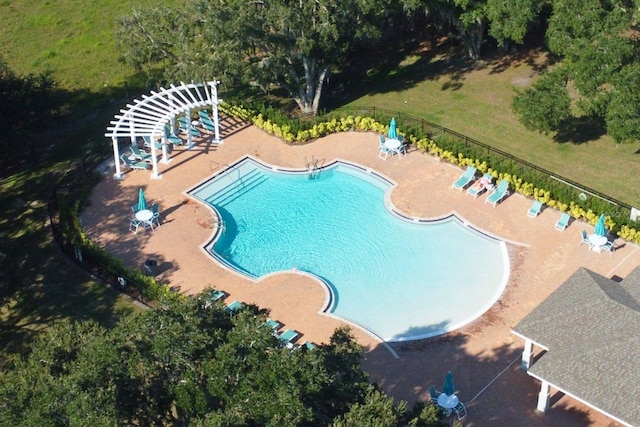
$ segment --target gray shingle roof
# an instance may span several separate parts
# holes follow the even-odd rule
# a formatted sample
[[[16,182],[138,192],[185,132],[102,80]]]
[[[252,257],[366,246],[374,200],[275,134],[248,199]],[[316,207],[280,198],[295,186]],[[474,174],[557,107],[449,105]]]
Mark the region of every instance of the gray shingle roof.
[[[619,283],[584,268],[577,270],[570,278],[512,329],[513,331],[547,348],[547,352],[530,366],[529,372],[536,377],[540,378],[630,425],[640,426],[640,302],[640,266]]]

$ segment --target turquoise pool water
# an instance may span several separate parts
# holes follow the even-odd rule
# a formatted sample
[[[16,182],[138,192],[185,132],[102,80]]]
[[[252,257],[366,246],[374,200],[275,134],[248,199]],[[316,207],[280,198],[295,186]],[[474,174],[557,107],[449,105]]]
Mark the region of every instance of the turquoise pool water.
[[[255,278],[277,271],[297,269],[320,277],[328,286],[333,296],[326,311],[363,327],[386,341],[399,341],[429,337],[455,329],[475,319],[487,310],[502,293],[509,274],[508,258],[505,243],[480,233],[454,217],[432,222],[418,222],[393,214],[385,203],[385,196],[392,187],[390,183],[370,172],[341,163],[322,169],[313,180],[305,173],[275,171],[249,159],[245,159],[212,179],[190,191],[191,195],[214,207],[224,225],[206,248],[215,258],[244,275]]]

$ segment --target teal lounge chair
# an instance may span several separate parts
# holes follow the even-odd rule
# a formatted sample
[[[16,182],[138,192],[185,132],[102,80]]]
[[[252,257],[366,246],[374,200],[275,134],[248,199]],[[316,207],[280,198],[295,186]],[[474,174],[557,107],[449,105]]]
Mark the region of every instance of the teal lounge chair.
[[[272,319],[267,319],[266,324],[269,328],[271,328],[274,333],[278,330],[283,326],[279,321]]]
[[[219,301],[226,297],[226,293],[222,291],[216,289],[212,289],[203,296],[204,302],[204,308],[209,308],[217,301]]]
[[[469,183],[473,181],[476,172],[476,168],[472,166],[468,166],[464,173],[452,184],[452,188],[462,191]]]
[[[186,134],[188,126],[187,118],[183,116],[178,118],[179,129]],[[195,127],[191,125],[191,135],[196,137],[200,137],[201,135],[200,131]]]
[[[150,148],[151,146],[151,137],[147,135],[145,135],[144,137],[143,135],[144,142],[144,146]],[[162,148],[162,143],[156,140],[154,140],[154,146],[156,149],[161,150]]]
[[[508,187],[509,183],[505,180],[501,180],[497,187],[487,198],[485,202],[491,204],[495,207],[501,200],[509,194]]]
[[[151,161],[153,156],[149,154],[139,149],[138,145],[137,144],[133,144],[129,147],[134,156],[141,161]]]
[[[207,111],[205,110],[201,110],[197,113],[199,113],[200,123],[203,128],[208,132],[206,133],[210,133],[215,131],[215,125],[214,123],[208,115]]]
[[[233,314],[239,310],[244,306],[244,304],[236,300],[235,300],[226,307],[225,310],[228,314]]]
[[[542,206],[542,202],[537,200],[536,200],[526,214],[530,217],[535,218],[541,211]]]
[[[279,337],[278,338],[287,345],[290,349],[293,345],[293,343],[300,335],[297,331],[289,329],[287,329],[277,336]]]
[[[486,190],[492,187],[493,175],[489,173],[485,173],[483,176],[467,189],[467,194],[474,196],[475,199]]]
[[[130,160],[126,154],[121,154],[120,158],[124,165],[130,168],[131,169],[143,169],[145,170],[149,168],[149,164],[146,162],[136,161]]]
[[[566,212],[561,215],[560,219],[556,222],[555,227],[555,229],[560,231],[564,231],[568,225],[570,220],[570,215]]]
[[[312,342],[308,341],[306,341],[300,346],[305,348],[308,350],[313,350],[316,348],[316,344]]]
[[[175,145],[183,145],[184,141],[180,137],[176,136],[174,132],[171,129],[168,124],[165,127],[165,136],[168,141]]]

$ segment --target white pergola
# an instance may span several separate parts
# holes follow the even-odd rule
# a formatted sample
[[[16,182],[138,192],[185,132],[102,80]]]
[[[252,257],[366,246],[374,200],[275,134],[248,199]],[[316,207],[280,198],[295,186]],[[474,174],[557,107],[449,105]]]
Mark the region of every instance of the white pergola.
[[[218,104],[222,101],[217,98],[217,86],[220,81],[211,81],[195,84],[188,84],[182,83],[178,86],[171,85],[168,89],[160,88],[158,92],[152,91],[150,96],[143,95],[141,100],[135,99],[133,104],[127,104],[127,109],[121,109],[107,129],[105,136],[111,139],[113,143],[115,170],[114,179],[123,179],[118,142],[118,137],[129,137],[132,144],[136,144],[139,136],[149,136],[151,143],[152,167],[152,178],[159,178],[157,149],[155,145],[155,139],[160,137],[162,150],[162,163],[168,163],[167,138],[165,127],[168,123],[175,131],[175,117],[181,114],[188,118],[187,123],[187,148],[193,148],[191,129],[192,124],[190,118],[192,109],[211,106],[212,110],[211,118],[214,123],[214,143],[221,143],[219,125]]]

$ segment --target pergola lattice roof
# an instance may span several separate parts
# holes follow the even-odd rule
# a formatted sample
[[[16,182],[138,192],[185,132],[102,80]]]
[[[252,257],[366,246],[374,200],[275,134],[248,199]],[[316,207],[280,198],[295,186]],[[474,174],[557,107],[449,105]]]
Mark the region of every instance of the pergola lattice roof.
[[[161,137],[163,141],[163,159],[167,159],[165,125],[172,124],[175,117],[180,114],[190,114],[190,109],[212,106],[212,116],[215,126],[215,137],[214,142],[220,142],[219,129],[217,87],[219,81],[210,81],[208,82],[187,84],[182,83],[178,86],[172,85],[167,89],[161,88],[157,91],[151,91],[151,96],[143,95],[141,99],[135,99],[133,104],[127,104],[127,109],[121,109],[107,129],[105,136],[113,140],[116,171],[115,178],[122,178],[118,141],[118,137],[129,137],[134,144],[139,136]],[[158,177],[156,149],[152,146],[153,177]]]

